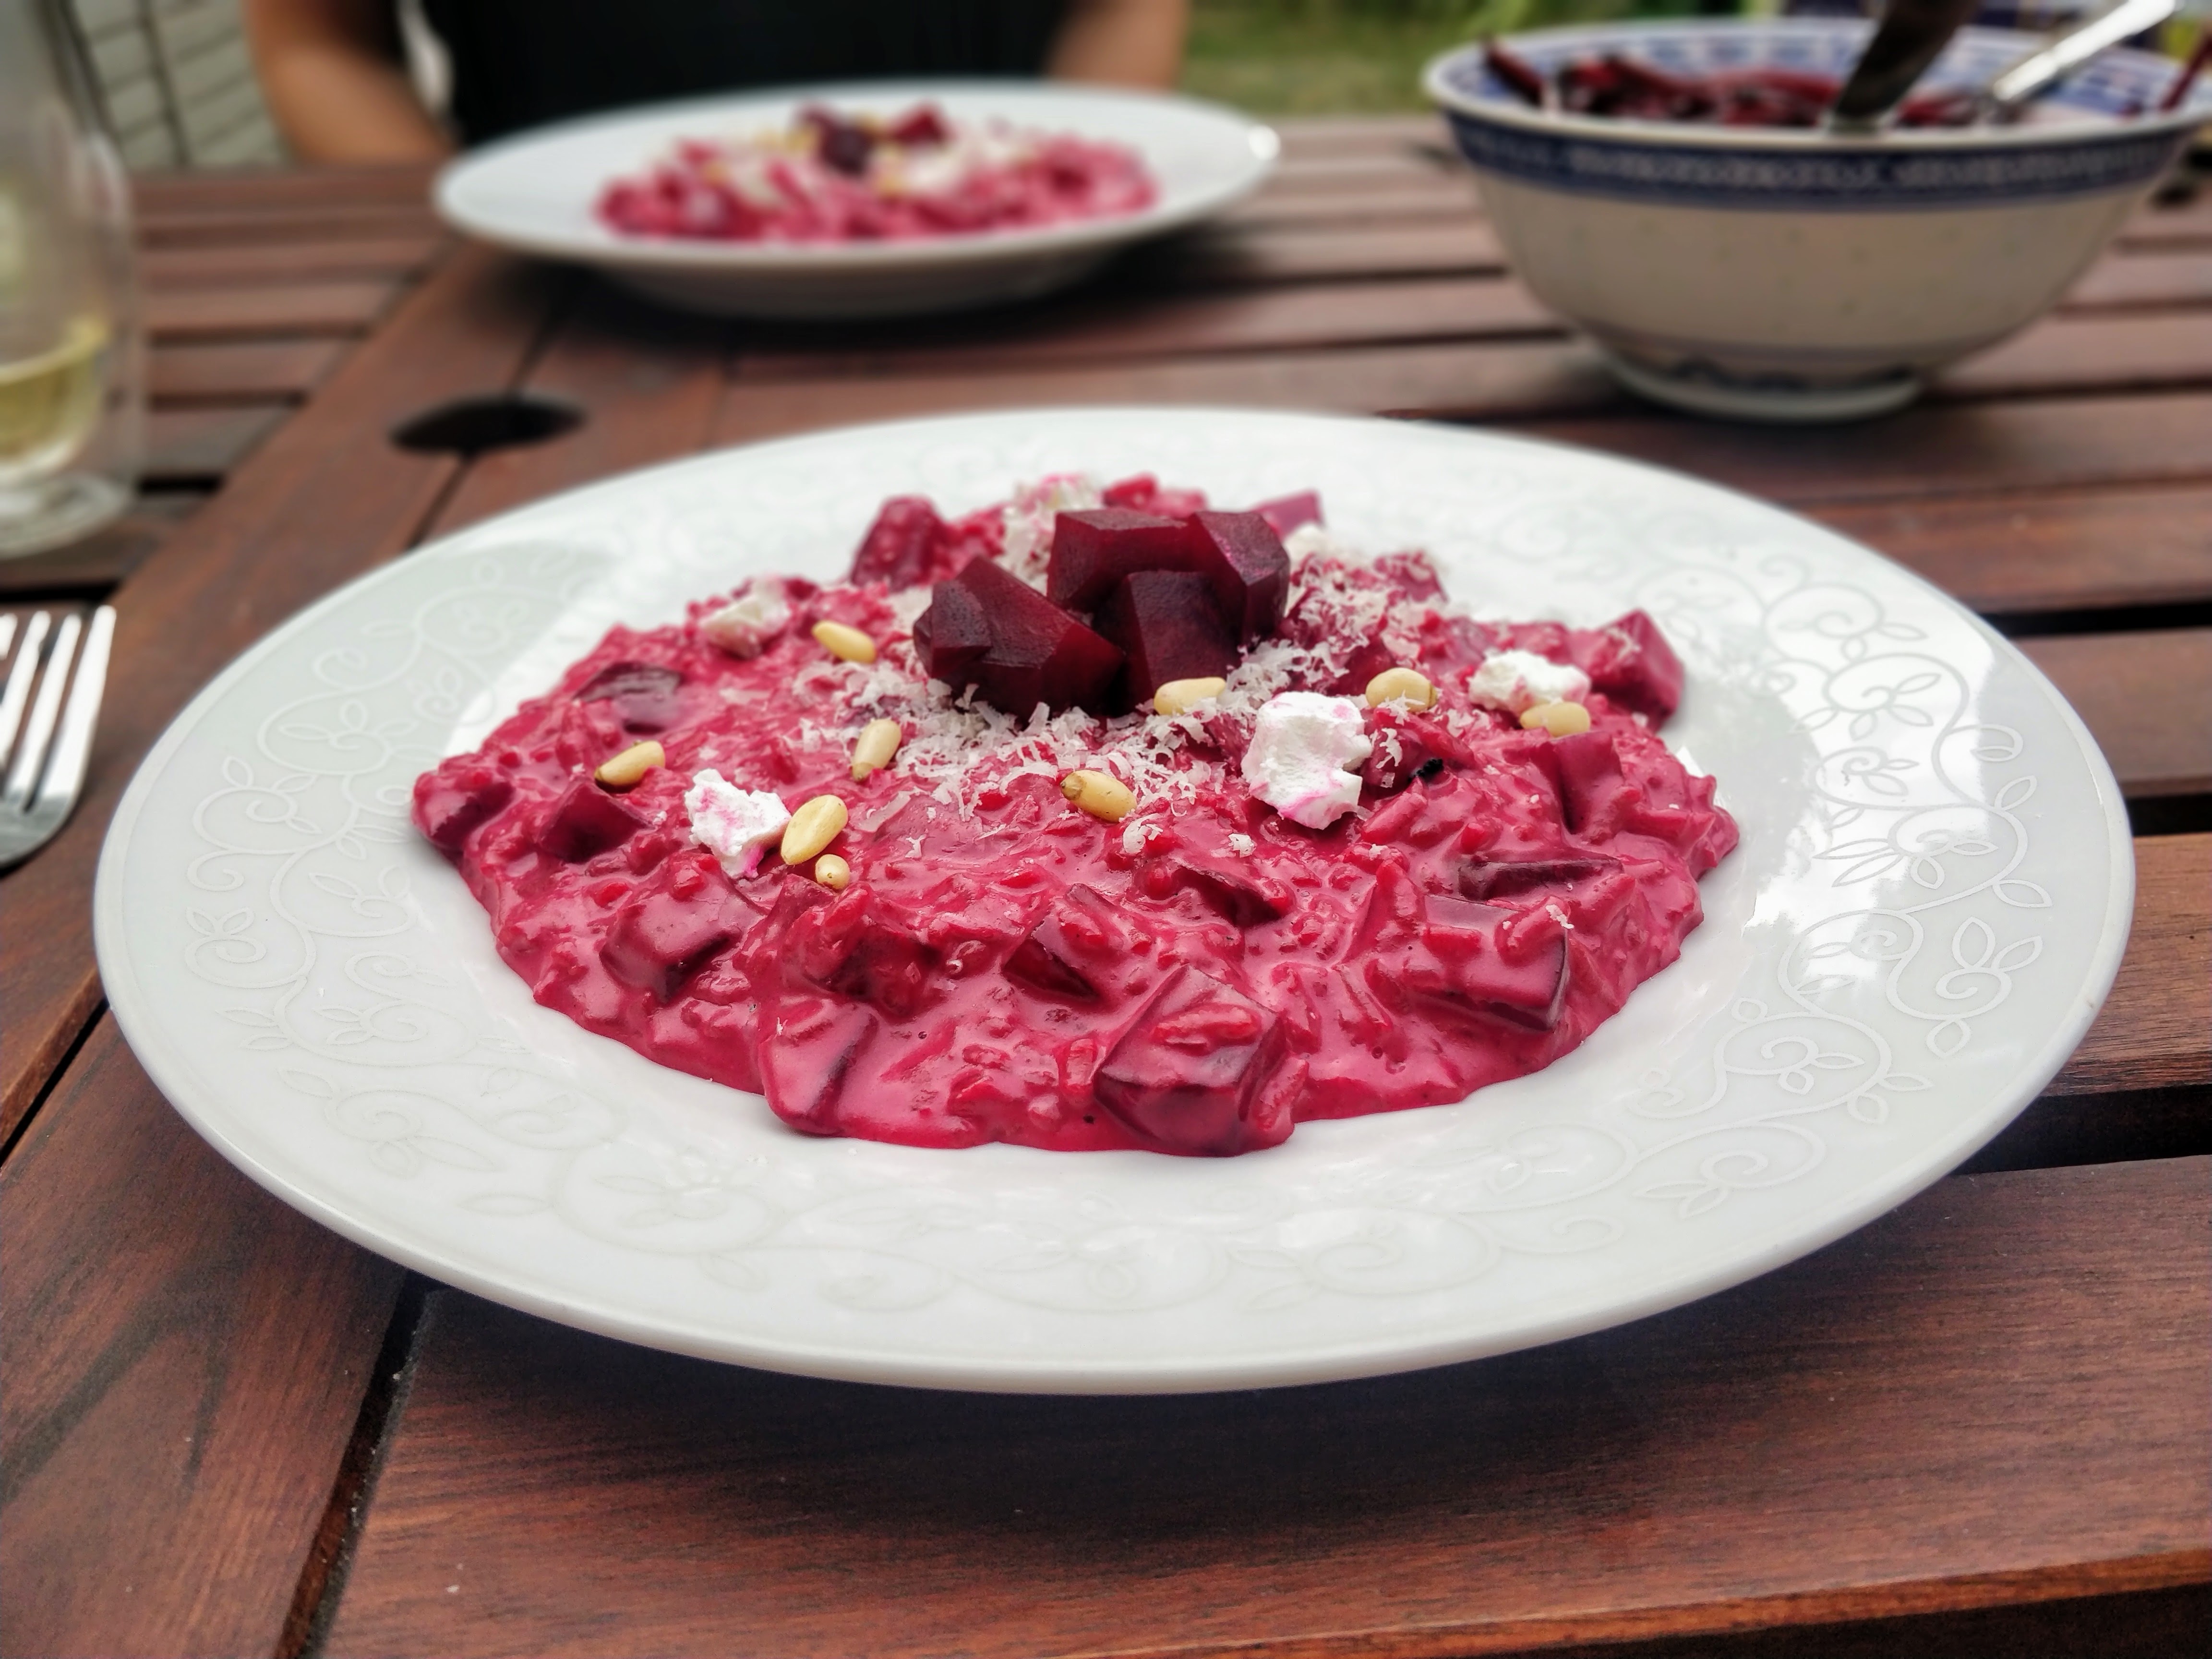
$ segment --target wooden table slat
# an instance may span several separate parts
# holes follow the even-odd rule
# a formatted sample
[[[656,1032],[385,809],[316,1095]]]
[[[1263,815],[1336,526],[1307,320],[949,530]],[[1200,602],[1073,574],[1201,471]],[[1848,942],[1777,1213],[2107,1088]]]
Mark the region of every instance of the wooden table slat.
[[[400,292],[401,284],[393,280],[354,279],[289,281],[265,284],[153,289],[144,307],[149,331],[155,340],[305,334],[356,335],[373,326]]]
[[[783,1655],[1229,1654],[1248,1643],[1303,1659],[1404,1659],[1966,1607],[1996,1601],[2203,1581],[2209,1397],[2201,1382],[2212,1271],[2193,1240],[2212,1216],[2206,1159],[1955,1178],[1808,1261],[1697,1305],[1578,1340],[1480,1364],[1334,1388],[1169,1399],[981,1399],[799,1381],[650,1353],[449,1297],[428,1331],[331,1636],[331,1651],[436,1654],[771,1651]]]
[[[10,1655],[275,1654],[390,1316],[401,1270],[343,1240],[249,1183],[191,1131],[147,1080],[110,1019],[104,1020],[0,1174],[0,1331],[4,1331],[8,1387],[0,1396],[0,1581],[7,1585],[4,1644]]]
[[[157,403],[183,400],[295,398],[303,396],[325,378],[347,350],[347,342],[330,338],[298,337],[158,343],[150,353],[149,383],[150,395]]]
[[[446,239],[441,234],[426,230],[411,234],[340,238],[301,242],[155,247],[146,250],[140,258],[140,276],[150,289],[160,291],[245,285],[264,286],[273,280],[318,281],[338,278],[392,279],[422,270]]]
[[[310,599],[406,546],[419,532],[456,470],[451,457],[404,453],[376,437],[406,416],[449,397],[509,386],[526,364],[562,284],[557,277],[465,251],[408,298],[382,331],[377,352],[352,356],[301,412],[274,434],[204,510],[176,535],[118,592],[115,653],[85,800],[61,836],[0,886],[0,941],[38,940],[37,949],[0,950],[0,1133],[12,1127],[91,1013],[97,1000],[86,897],[105,827],[132,768],[191,695],[241,649]]]
[[[2129,798],[2141,799],[2212,793],[2212,629],[2199,628],[2024,640],[2020,647],[2057,685],[2094,734]],[[2170,719],[2145,713],[2162,704],[2185,714]]]
[[[2212,1085],[2212,835],[2139,838],[2135,842],[2137,890],[2130,939],[2112,991],[2090,1031],[2047,1091],[2056,1096]],[[2212,1115],[2199,1110],[2199,1118],[2212,1131]]]
[[[2212,482],[2182,486],[1999,494],[1813,507],[1812,516],[1900,560],[1980,612],[2010,616],[2212,601]]]

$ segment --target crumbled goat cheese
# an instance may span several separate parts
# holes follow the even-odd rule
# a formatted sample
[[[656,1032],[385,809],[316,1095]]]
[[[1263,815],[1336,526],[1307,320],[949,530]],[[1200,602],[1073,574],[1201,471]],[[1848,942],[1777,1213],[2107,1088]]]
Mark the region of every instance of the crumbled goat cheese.
[[[1227,836],[1227,844],[1231,853],[1238,856],[1249,856],[1254,851],[1256,844],[1252,837],[1242,833],[1233,832]]]
[[[684,799],[693,840],[712,851],[726,873],[735,880],[750,876],[757,868],[769,843],[780,836],[790,817],[789,809],[774,792],[740,790],[712,769],[698,772]]]
[[[1344,768],[1363,763],[1371,752],[1362,706],[1353,699],[1288,690],[1274,696],[1258,711],[1251,740],[1242,763],[1243,776],[1261,799],[1294,821],[1317,830],[1357,805],[1362,780]]]
[[[757,583],[740,597],[702,619],[701,634],[711,643],[738,658],[752,659],[788,626],[792,614],[781,583],[770,580]]]
[[[1571,665],[1559,664],[1536,653],[1518,650],[1503,650],[1490,653],[1468,683],[1468,693],[1474,702],[1517,715],[1535,706],[1553,702],[1584,700],[1590,691],[1590,683],[1584,672]]]

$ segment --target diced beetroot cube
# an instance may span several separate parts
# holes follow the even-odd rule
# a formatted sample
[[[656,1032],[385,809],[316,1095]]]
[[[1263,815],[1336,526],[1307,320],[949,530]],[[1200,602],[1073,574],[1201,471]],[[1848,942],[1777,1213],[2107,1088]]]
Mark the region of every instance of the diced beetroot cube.
[[[1604,855],[1567,855],[1550,858],[1469,863],[1462,867],[1459,879],[1460,891],[1468,899],[1480,901],[1541,889],[1566,889],[1610,873],[1620,867],[1619,860]]]
[[[1656,721],[1664,721],[1678,708],[1685,681],[1681,663],[1653,620],[1638,609],[1598,629],[1575,633],[1573,659],[1591,679],[1593,689]]]
[[[608,700],[617,718],[628,731],[650,732],[665,729],[679,719],[680,708],[676,694],[684,678],[678,671],[659,665],[633,662],[619,662],[605,668],[575,694],[576,702]]]
[[[644,818],[585,775],[574,779],[555,803],[538,834],[538,845],[550,856],[569,862],[581,862],[619,845],[648,825]]]
[[[1009,957],[1004,970],[1011,977],[1048,994],[1079,1000],[1096,1000],[1109,971],[1130,955],[1128,931],[1111,904],[1090,886],[1080,884],[1070,887],[1049,913],[1036,925]]]
[[[1277,531],[1258,513],[1200,512],[1188,520],[1192,568],[1206,576],[1212,586],[1216,602],[1240,645],[1272,635],[1282,619],[1291,565]]]
[[[1272,877],[1255,875],[1189,858],[1176,858],[1173,862],[1179,884],[1198,893],[1206,903],[1230,921],[1241,927],[1249,927],[1284,916],[1291,908],[1292,896],[1287,886]]]
[[[1401,969],[1401,982],[1415,993],[1529,1029],[1549,1030],[1559,1024],[1567,985],[1568,957],[1564,933],[1547,921],[1552,936],[1521,951],[1514,960],[1501,950],[1501,937],[1516,913],[1486,904],[1431,895],[1424,896],[1420,931]]]
[[[1097,632],[1126,655],[1127,665],[1115,696],[1116,712],[1149,699],[1159,686],[1181,678],[1225,677],[1237,660],[1237,648],[1214,606],[1210,582],[1200,574],[1176,571],[1139,571],[1121,579],[1107,592],[1094,615]]]
[[[825,166],[854,178],[864,173],[876,141],[875,135],[867,129],[845,119],[835,112],[820,106],[810,106],[799,112],[799,123],[815,132],[817,154]]]
[[[737,936],[726,914],[730,894],[726,883],[711,878],[684,899],[664,889],[639,890],[615,911],[599,954],[604,965],[615,979],[647,991],[661,1003],[670,1002],[684,982]]]
[[[474,755],[453,757],[416,779],[413,791],[414,818],[423,835],[448,856],[459,856],[467,836],[505,806],[514,795],[513,780]]]
[[[839,1133],[838,1109],[845,1081],[882,1022],[871,1008],[824,995],[786,994],[766,1000],[762,1006],[760,1036],[756,1044],[763,1093],[777,1115],[799,1130],[821,1134]]]
[[[1102,491],[1102,503],[1106,507],[1123,508],[1168,517],[1181,518],[1205,508],[1207,503],[1201,491],[1162,487],[1153,474],[1143,473],[1108,484]]]
[[[850,997],[873,1004],[895,1018],[905,1018],[921,1008],[938,963],[939,954],[879,904],[865,888],[852,890],[829,905],[816,908],[793,924],[789,933],[792,963],[805,979]]]
[[[976,681],[978,667],[989,648],[992,637],[988,617],[969,585],[950,580],[935,585],[931,605],[915,620],[912,635],[915,649],[927,674],[951,687],[957,693]]]
[[[947,528],[927,497],[896,496],[886,499],[856,550],[848,580],[855,583],[881,580],[895,589],[917,585],[931,578],[933,551]]]
[[[1612,736],[1605,732],[1594,731],[1557,740],[1548,746],[1559,774],[1563,815],[1568,829],[1576,834],[1595,837],[1613,832],[1619,805],[1626,786]]]
[[[1194,568],[1194,552],[1188,542],[1182,520],[1117,508],[1056,514],[1045,593],[1051,603],[1068,611],[1088,611],[1094,609],[1119,579],[1141,570],[1187,570]]]
[[[1092,1085],[1099,1100],[1135,1133],[1168,1151],[1194,1155],[1230,1155],[1280,1135],[1265,1133],[1253,1122],[1255,1101],[1280,1060],[1285,1043],[1283,1026],[1270,1012],[1231,987],[1185,965],[1170,975],[1096,1071]]]
[[[1123,661],[1122,652],[990,560],[975,560],[954,580],[973,597],[987,617],[992,635],[991,647],[970,672],[983,697],[1000,710],[1022,718],[1042,702],[1056,712],[1074,705],[1101,712],[1106,708]]]
[[[951,131],[940,110],[933,104],[923,103],[904,112],[890,128],[888,135],[893,141],[908,147],[941,146],[950,140]]]
[[[1294,531],[1308,524],[1319,525],[1323,522],[1321,503],[1317,493],[1304,491],[1258,504],[1249,511],[1265,520],[1279,537],[1286,538]]]

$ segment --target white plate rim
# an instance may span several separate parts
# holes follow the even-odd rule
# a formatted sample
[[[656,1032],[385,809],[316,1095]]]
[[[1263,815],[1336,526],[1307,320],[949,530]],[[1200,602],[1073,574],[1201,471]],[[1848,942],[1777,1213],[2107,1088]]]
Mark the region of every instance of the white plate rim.
[[[743,1338],[716,1324],[635,1317],[621,1308],[547,1292],[424,1249],[294,1182],[196,1098],[203,1079],[158,1019],[134,959],[123,908],[123,864],[163,769],[190,741],[195,727],[271,649],[399,572],[398,562],[367,572],[280,623],[195,695],[145,757],[118,805],[103,846],[94,888],[94,942],[112,1012],[140,1063],[180,1115],[233,1164],[274,1195],[366,1249],[488,1299],[601,1334],[701,1358],[826,1378],[987,1392],[1091,1394],[1200,1392],[1304,1384],[1382,1375],[1474,1359],[1588,1334],[1667,1310],[1737,1285],[1837,1241],[1923,1192],[2004,1129],[2063,1066],[2097,1015],[2117,974],[2128,940],[2135,884],[2131,835],[2120,789],[2087,726],[2033,663],[1983,620],[1915,573],[1861,547],[1889,574],[1950,609],[2041,691],[2089,774],[2111,857],[2104,900],[2107,921],[2081,968],[2067,1015],[2014,1069],[2013,1085],[1965,1126],[1790,1237],[1749,1256],[1735,1249],[1653,1291],[1569,1318],[1527,1320],[1471,1339],[1462,1333],[1395,1344],[1381,1355],[1371,1340],[1308,1348],[1286,1359],[1193,1363],[1168,1355],[1102,1365],[1000,1355],[981,1363],[921,1359],[901,1347],[844,1344],[833,1350]],[[754,454],[910,428],[1106,417],[1310,422],[1445,432],[1500,448],[1582,459],[1747,501],[1753,499],[1678,471],[1556,444],[1446,426],[1231,408],[1077,406],[893,421],[817,431],[738,447]],[[726,450],[621,475],[531,503],[517,514],[625,491],[646,476],[714,467]]]
[[[1257,191],[1273,172],[1281,149],[1275,130],[1228,106],[1182,94],[1076,84],[970,77],[958,79],[833,82],[704,96],[599,112],[517,132],[467,152],[440,170],[431,191],[435,210],[451,228],[481,240],[529,254],[622,270],[677,270],[769,276],[846,274],[1005,262],[1105,249],[1176,231],[1218,214]],[[1171,203],[1164,199],[1137,213],[1047,227],[938,239],[816,245],[616,237],[588,238],[540,232],[477,212],[464,198],[473,180],[552,141],[678,120],[724,120],[810,102],[905,101],[931,99],[952,105],[975,97],[1037,103],[1039,122],[1050,122],[1053,105],[1139,108],[1217,125],[1226,146],[1240,137],[1250,163],[1235,177]]]

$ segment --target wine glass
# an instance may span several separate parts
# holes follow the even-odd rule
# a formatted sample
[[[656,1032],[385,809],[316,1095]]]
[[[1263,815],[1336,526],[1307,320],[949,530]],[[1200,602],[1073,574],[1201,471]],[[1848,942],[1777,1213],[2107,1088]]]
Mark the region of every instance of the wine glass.
[[[57,0],[0,0],[0,558],[36,551],[76,539],[118,514],[131,501],[143,439],[143,355],[131,235],[129,181],[99,115],[88,73]]]

